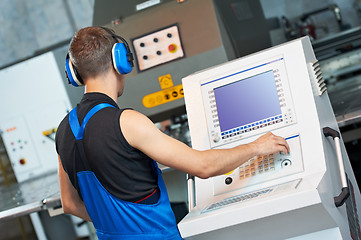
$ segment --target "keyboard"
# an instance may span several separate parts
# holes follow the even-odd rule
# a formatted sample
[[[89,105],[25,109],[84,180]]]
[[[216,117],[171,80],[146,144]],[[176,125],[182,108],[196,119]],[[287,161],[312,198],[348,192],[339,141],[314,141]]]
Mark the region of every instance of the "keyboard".
[[[201,211],[201,214],[219,209],[228,206],[252,200],[263,198],[267,196],[274,195],[281,192],[288,190],[291,190],[296,188],[301,180],[302,179],[299,179],[292,181],[273,186],[266,188],[246,193],[241,194],[224,199],[212,204],[208,205],[205,209]]]

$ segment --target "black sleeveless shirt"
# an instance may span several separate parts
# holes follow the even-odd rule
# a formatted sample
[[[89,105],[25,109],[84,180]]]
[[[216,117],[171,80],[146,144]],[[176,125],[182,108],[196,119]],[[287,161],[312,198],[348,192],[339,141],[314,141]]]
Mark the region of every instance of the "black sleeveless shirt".
[[[122,133],[119,121],[120,116],[125,109],[119,109],[118,105],[111,98],[104,94],[100,93],[86,93],[77,107],[77,112],[80,125],[86,114],[96,105],[100,103],[109,103],[117,108],[105,108],[95,114],[89,121],[85,129],[83,137],[83,142],[85,153],[91,169],[100,182],[105,188],[109,192],[116,197],[125,201],[136,202],[150,195],[157,187],[157,179],[152,170],[151,159],[146,155],[137,149],[129,145]],[[57,129],[56,138],[56,150],[60,157],[65,171],[68,175],[73,186],[78,190],[76,179],[76,172],[85,169],[75,169],[77,164],[73,161],[80,161],[78,154],[75,147],[75,138],[70,127],[68,114],[62,121]]]

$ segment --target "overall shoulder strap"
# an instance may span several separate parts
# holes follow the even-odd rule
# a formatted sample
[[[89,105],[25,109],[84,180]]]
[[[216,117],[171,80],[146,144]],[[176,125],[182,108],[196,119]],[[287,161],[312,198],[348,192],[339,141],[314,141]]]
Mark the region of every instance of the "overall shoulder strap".
[[[78,168],[84,170],[91,171],[84,149],[83,143],[82,142],[84,130],[89,119],[97,112],[102,109],[107,107],[111,107],[116,108],[116,107],[110,104],[106,103],[101,103],[92,108],[86,115],[81,125],[80,126],[77,114],[77,108],[74,108],[69,114],[69,123],[73,134],[76,139],[75,145],[78,152],[80,158],[80,162],[79,162],[75,160],[73,161],[74,177],[74,186],[78,192],[79,195],[82,200],[82,197],[80,189],[80,188],[78,184],[78,177],[77,179]],[[81,166],[82,164],[82,167],[78,167]]]
[[[111,107],[116,108],[116,107],[110,104],[106,103],[102,103],[93,107],[86,115],[81,125],[80,126],[77,114],[77,109],[76,107],[70,112],[69,117],[69,123],[74,136],[77,139],[75,140],[79,140],[83,138],[83,135],[86,125],[91,117],[97,112],[102,109],[107,107]]]

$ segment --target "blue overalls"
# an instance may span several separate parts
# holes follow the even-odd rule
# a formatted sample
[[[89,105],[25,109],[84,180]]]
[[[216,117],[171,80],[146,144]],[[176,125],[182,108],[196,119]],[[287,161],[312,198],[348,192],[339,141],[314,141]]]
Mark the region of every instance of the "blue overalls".
[[[97,235],[100,240],[111,240],[126,239],[131,240],[140,239],[145,240],[152,239],[156,240],[161,239],[182,239],[178,230],[175,219],[174,214],[171,209],[166,188],[161,173],[154,160],[152,166],[158,177],[158,185],[160,192],[160,196],[157,203],[149,205],[134,203],[121,200],[112,195],[104,188],[95,175],[90,169],[86,158],[82,141],[84,130],[88,121],[95,113],[104,108],[115,106],[105,103],[101,103],[92,108],[87,114],[80,127],[76,107],[69,113],[69,123],[72,131],[76,139],[76,146],[80,154],[82,163],[90,170],[82,171],[77,173],[77,182],[88,213],[92,221],[97,232]]]

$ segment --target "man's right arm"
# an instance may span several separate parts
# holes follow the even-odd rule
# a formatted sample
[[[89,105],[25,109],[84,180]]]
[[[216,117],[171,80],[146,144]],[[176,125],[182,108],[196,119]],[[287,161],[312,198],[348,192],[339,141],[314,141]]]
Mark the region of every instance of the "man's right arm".
[[[58,159],[59,163],[58,172],[60,188],[62,206],[65,214],[66,213],[71,214],[81,218],[87,221],[91,221],[90,217],[89,216],[84,203],[80,198],[77,191],[76,190],[71,183],[67,174],[64,169],[59,155],[58,154]]]
[[[125,110],[120,117],[120,127],[125,138],[131,146],[138,149],[156,161],[162,164],[188,173],[202,178],[206,178],[223,174],[233,170],[255,156],[259,156],[282,152],[289,153],[289,147],[284,138],[268,133],[262,136],[252,143],[242,145],[229,149],[214,149],[203,151],[194,150],[178,140],[174,139],[163,133],[145,116],[133,110]]]

